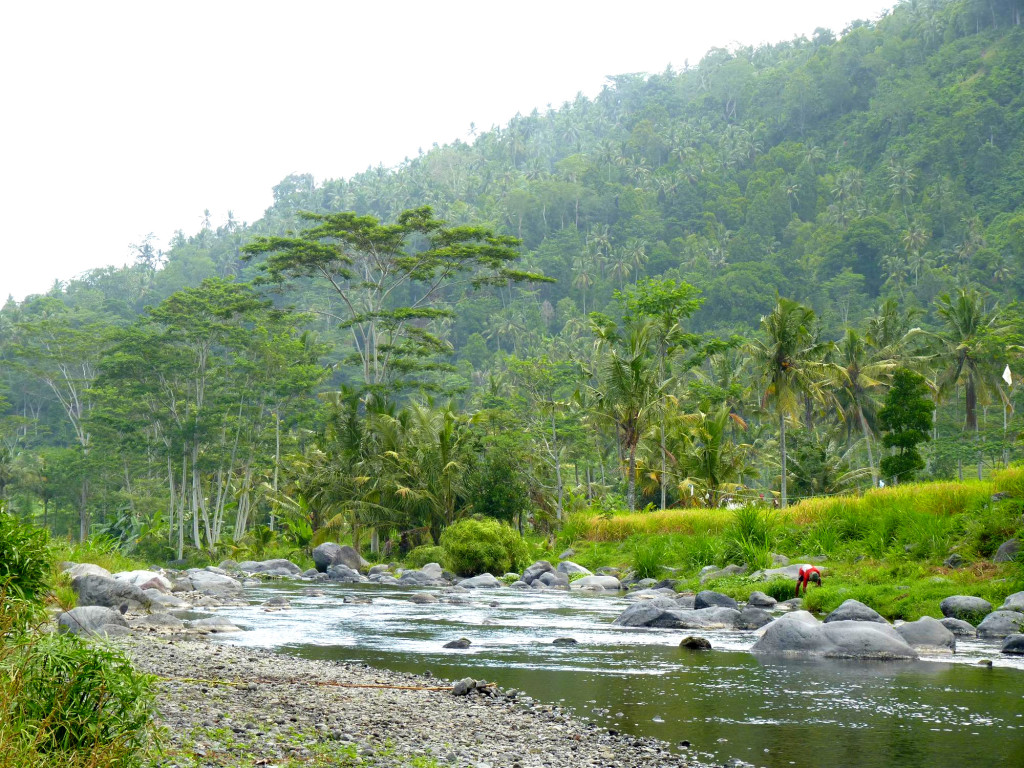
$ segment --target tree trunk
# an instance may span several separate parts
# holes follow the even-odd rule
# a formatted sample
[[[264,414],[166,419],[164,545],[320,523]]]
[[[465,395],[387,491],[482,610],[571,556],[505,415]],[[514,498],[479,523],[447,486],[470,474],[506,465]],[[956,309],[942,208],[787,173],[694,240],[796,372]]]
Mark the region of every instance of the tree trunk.
[[[627,485],[627,500],[629,511],[634,512],[636,508],[636,490],[635,486],[636,452],[636,446],[632,445],[629,450],[628,472]]]
[[[869,469],[871,473],[873,488],[878,486],[878,475],[875,466],[871,444],[870,431],[862,408],[858,405],[858,413],[865,439],[868,455]]]
[[[785,414],[780,412],[779,420],[780,428],[781,473],[781,499],[780,508],[787,508],[787,458],[786,445]]]

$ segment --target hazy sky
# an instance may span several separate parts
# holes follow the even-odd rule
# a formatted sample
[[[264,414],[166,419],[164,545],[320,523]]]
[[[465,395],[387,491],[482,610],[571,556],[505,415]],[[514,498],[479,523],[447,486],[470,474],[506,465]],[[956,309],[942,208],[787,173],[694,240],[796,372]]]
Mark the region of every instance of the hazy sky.
[[[480,129],[503,124],[515,114],[598,93],[608,74],[663,71],[667,65],[695,64],[710,47],[780,41],[824,27],[839,33],[851,20],[879,18],[896,0],[689,0],[462,2],[245,1],[69,2],[0,2],[0,300],[41,292],[88,269],[128,261],[129,245],[152,231],[163,244],[176,229],[196,233],[207,207],[216,226],[231,209],[239,220],[255,221],[271,203],[271,188],[289,173],[312,173],[316,179],[347,177],[377,163],[392,166],[434,144],[466,139],[471,121]]]

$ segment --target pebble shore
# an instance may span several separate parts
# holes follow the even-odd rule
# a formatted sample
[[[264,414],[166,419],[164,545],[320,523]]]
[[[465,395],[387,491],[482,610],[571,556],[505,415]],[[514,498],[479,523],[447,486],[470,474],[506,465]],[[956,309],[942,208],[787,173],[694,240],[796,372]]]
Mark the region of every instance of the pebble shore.
[[[350,663],[302,659],[269,651],[159,635],[135,636],[117,640],[139,669],[159,677],[157,700],[158,720],[162,730],[163,754],[150,763],[161,768],[228,767],[363,766],[369,768],[551,768],[559,767],[664,768],[701,765],[694,759],[656,740],[619,734],[568,715],[563,709],[494,687],[461,696],[453,695],[450,682]]]

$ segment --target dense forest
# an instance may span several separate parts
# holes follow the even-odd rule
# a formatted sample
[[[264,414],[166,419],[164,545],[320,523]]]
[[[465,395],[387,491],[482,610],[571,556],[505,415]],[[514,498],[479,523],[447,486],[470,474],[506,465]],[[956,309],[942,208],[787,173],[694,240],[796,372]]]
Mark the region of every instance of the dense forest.
[[[923,0],[903,2],[881,20],[767,46],[709,51],[695,67],[613,77],[600,95],[535,112],[389,167],[334,181],[291,175],[274,188],[274,203],[257,222],[206,223],[197,234],[177,233],[164,253],[147,240],[134,246],[135,264],[95,271],[0,309],[0,497],[10,510],[64,535],[107,534],[148,556],[166,558],[344,536],[374,550],[427,543],[460,517],[479,513],[550,531],[573,510],[768,503],[864,489],[878,482],[984,474],[1021,457],[1018,374],[1024,281],[1024,36],[1022,0]],[[902,451],[898,430],[879,415],[910,397],[927,398],[920,462],[883,463]]]

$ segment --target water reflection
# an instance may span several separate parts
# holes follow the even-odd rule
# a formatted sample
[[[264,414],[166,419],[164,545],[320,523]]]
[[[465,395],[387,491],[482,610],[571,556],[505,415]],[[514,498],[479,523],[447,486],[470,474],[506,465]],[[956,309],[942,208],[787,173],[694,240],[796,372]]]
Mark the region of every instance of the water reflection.
[[[519,689],[540,700],[565,703],[583,717],[626,732],[656,736],[675,744],[687,740],[696,755],[720,763],[733,756],[758,766],[894,766],[905,768],[951,763],[961,766],[1024,766],[1024,661],[1001,658],[993,644],[963,643],[956,663],[929,661],[906,663],[768,660],[743,653],[754,642],[752,633],[625,629],[610,624],[627,604],[621,599],[506,590],[470,593],[460,603],[419,605],[410,602],[411,589],[349,586],[325,586],[323,596],[309,596],[302,587],[276,585],[252,589],[253,606],[218,611],[251,631],[225,637],[224,642],[277,648],[309,658],[354,660],[392,669],[456,678],[469,675]],[[719,651],[695,652],[677,648],[683,634],[705,635]],[[269,596],[285,593],[292,599],[293,610],[265,614],[257,605]],[[461,636],[473,642],[466,651],[442,651],[443,643]],[[341,603],[345,594],[373,598],[372,605]],[[986,654],[996,667],[983,669],[969,663]],[[551,645],[558,637],[573,637],[577,646]]]

